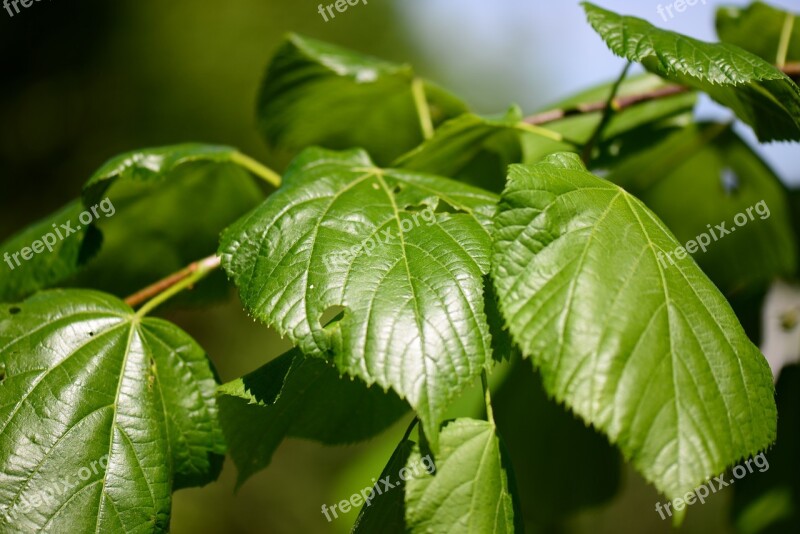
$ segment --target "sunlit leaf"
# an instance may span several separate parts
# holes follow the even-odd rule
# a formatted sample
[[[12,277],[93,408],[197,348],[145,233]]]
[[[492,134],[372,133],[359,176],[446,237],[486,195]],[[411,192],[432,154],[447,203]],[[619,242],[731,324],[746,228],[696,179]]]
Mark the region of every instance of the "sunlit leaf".
[[[643,475],[670,498],[680,496],[744,456],[763,450],[775,439],[776,413],[771,373],[765,359],[747,337],[726,300],[689,256],[678,260],[676,265],[664,266],[657,256],[678,246],[678,242],[661,221],[637,199],[624,190],[587,172],[576,155],[553,155],[540,164],[514,166],[496,218],[495,252],[492,269],[500,306],[515,342],[540,371],[546,391],[610,437]]]
[[[55,290],[37,294],[22,303],[0,307],[0,496],[15,532],[168,532],[172,489],[207,483],[217,477],[225,449],[214,402],[216,383],[206,353],[187,334],[165,320],[137,317],[126,304],[106,294],[82,290]]]

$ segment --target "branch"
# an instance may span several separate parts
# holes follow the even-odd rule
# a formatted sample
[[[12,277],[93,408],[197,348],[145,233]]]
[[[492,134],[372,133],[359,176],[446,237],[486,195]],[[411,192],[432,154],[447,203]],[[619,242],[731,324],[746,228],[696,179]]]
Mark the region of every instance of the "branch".
[[[795,79],[800,78],[800,62],[789,62],[784,65],[781,69],[785,74],[791,78]]]
[[[568,108],[548,110],[525,118],[523,122],[533,125],[542,125],[572,116],[589,113],[603,111],[610,102],[607,100],[579,104]],[[692,91],[688,86],[677,85],[668,85],[654,90],[641,93],[618,97],[611,100],[611,107],[618,112],[635,105]],[[800,77],[800,62],[790,62],[782,66],[780,70],[793,79]]]
[[[126,298],[124,302],[133,308],[147,301],[146,305],[139,310],[138,315],[142,316],[175,294],[184,289],[190,287],[209,273],[219,267],[221,259],[216,254],[192,263],[186,267],[149,286]]]
[[[535,125],[540,125],[559,120],[571,116],[595,112],[603,111],[610,102],[608,100],[579,104],[573,107],[561,109],[554,109],[524,118],[524,122]],[[621,111],[629,107],[642,103],[692,91],[689,87],[678,85],[669,85],[658,89],[642,93],[614,98],[610,103],[611,107],[617,111]]]

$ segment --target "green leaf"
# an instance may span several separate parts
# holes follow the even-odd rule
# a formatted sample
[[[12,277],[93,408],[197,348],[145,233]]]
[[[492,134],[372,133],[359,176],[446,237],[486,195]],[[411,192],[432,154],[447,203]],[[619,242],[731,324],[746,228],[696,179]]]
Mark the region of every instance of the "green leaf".
[[[717,11],[716,22],[717,33],[721,41],[733,44],[761,57],[771,63],[778,63],[782,61],[800,61],[800,25],[795,14],[778,9],[762,2],[757,1],[744,8],[736,6],[723,6]],[[780,53],[782,36],[788,31],[785,47],[785,56]]]
[[[497,197],[479,189],[436,176],[376,168],[363,151],[333,152],[311,148],[299,156],[284,176],[284,185],[258,208],[223,233],[220,251],[223,266],[239,288],[242,300],[251,314],[286,335],[307,354],[322,355],[331,352],[339,370],[394,390],[418,412],[434,448],[441,415],[454,397],[474,380],[490,359],[490,340],[483,305],[482,275],[488,272],[490,247],[489,227]],[[323,329],[324,317],[342,307],[346,310],[342,320]]]
[[[418,145],[424,139],[413,88],[416,78],[410,66],[385,62],[325,43],[296,35],[291,35],[274,56],[259,94],[258,110],[259,126],[276,159],[285,163],[304,148],[314,145],[335,149],[364,148],[381,164],[387,164],[403,153]],[[425,81],[422,87],[434,126],[467,110],[464,103]]]
[[[538,165],[514,166],[495,221],[495,251],[492,270],[502,312],[518,346],[541,372],[547,392],[608,436],[646,477],[670,498],[681,496],[738,459],[766,448],[775,438],[776,416],[771,372],[764,358],[746,336],[728,303],[691,258],[685,257],[673,265],[664,266],[657,255],[677,248],[678,241],[651,211],[624,190],[587,172],[575,154],[554,155]]]
[[[778,177],[726,124],[696,124],[675,133],[662,142],[628,159],[617,167],[607,178],[642,200],[669,227],[682,245],[692,241],[703,240],[705,250],[692,244],[694,259],[725,294],[764,288],[776,277],[792,275],[797,269],[797,251],[796,238],[792,229],[786,192]]]
[[[519,136],[520,132],[527,131],[532,128],[522,122],[522,114],[518,107],[513,107],[503,116],[486,118],[467,113],[446,122],[436,130],[434,136],[397,160],[394,166],[463,180],[485,188],[500,191],[505,180],[506,169],[509,164],[519,162],[521,158]],[[481,165],[481,159],[493,155],[493,164],[487,173]],[[473,181],[471,172],[476,165],[481,166],[481,172]]]
[[[491,396],[496,423],[514,470],[520,503],[527,524],[537,526],[533,531],[555,532],[560,522],[581,509],[602,504],[615,496],[620,484],[621,462],[619,452],[610,445],[605,437],[549,399],[541,384],[541,376],[533,371],[528,363],[517,359],[502,384]]]
[[[98,202],[106,195],[110,187],[117,181],[151,183],[166,182],[170,173],[182,166],[193,163],[238,163],[242,155],[235,149],[227,146],[187,143],[182,144],[138,150],[119,155],[111,159],[101,166],[84,185],[83,192],[84,204],[89,205]]]
[[[435,458],[436,469],[432,474],[425,472],[406,481],[406,522],[410,533],[455,532],[472,534],[511,533],[515,531],[514,506],[507,471],[508,467],[501,453],[501,446],[492,423],[485,421],[466,419],[457,419],[446,424],[441,433],[441,452]],[[420,448],[416,447],[409,458],[407,465],[409,469],[422,464],[423,458]]]
[[[405,521],[405,494],[402,487],[398,488],[390,488],[390,491],[383,491],[385,485],[380,481],[387,480],[393,485],[402,469],[406,466],[414,449],[415,443],[409,440],[403,440],[394,451],[389,461],[379,476],[378,481],[372,489],[372,499],[366,502],[361,509],[351,532],[355,534],[403,534],[407,532]]]
[[[37,294],[18,305],[0,308],[0,501],[12,512],[14,531],[95,532],[167,532],[172,489],[206,483],[217,477],[225,449],[214,402],[216,383],[207,355],[187,334],[165,320],[137,317],[127,305],[112,296],[87,290],[55,290]]]
[[[90,207],[106,196],[116,209],[113,215],[101,216],[96,223],[103,233],[104,239],[103,249],[78,278],[78,284],[122,295],[127,295],[182,268],[198,258],[207,256],[216,249],[221,231],[232,222],[257,205],[264,197],[253,178],[242,167],[252,162],[230,147],[193,144],[185,144],[141,150],[117,156],[101,167],[84,186],[84,204]],[[204,297],[223,294],[227,290],[224,277],[219,274],[199,287]]]
[[[738,117],[751,126],[761,141],[784,140],[800,140],[800,88],[779,70],[759,57],[729,43],[707,43],[673,32],[659,29],[639,18],[618,15],[589,3],[583,2],[590,23],[616,55],[641,63],[646,69],[674,82],[686,85],[705,92],[718,102],[732,109]]]
[[[375,387],[369,388],[361,381],[340,376],[337,370],[323,359],[304,356],[295,348],[255,371],[219,387],[220,420],[229,446],[229,451],[239,471],[238,484],[242,484],[253,474],[269,465],[273,453],[285,437],[296,437],[310,439],[329,444],[346,444],[370,438],[388,427],[408,411],[408,405],[391,392],[387,393]]]
[[[4,261],[1,268],[5,270],[0,278],[0,301],[13,301],[18,300],[36,291],[62,282],[74,275],[91,256],[95,254],[100,245],[101,238],[94,225],[83,225],[78,219],[84,208],[78,200],[68,204],[56,212],[36,222],[10,238],[0,245],[0,256]],[[35,249],[24,252],[31,258],[27,261],[22,253],[24,249],[30,248],[35,242],[39,242]]]

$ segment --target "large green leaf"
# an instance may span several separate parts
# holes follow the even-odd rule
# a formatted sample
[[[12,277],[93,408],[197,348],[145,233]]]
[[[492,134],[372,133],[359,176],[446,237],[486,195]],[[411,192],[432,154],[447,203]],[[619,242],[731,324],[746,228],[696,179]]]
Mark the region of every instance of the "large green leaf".
[[[696,124],[672,134],[665,140],[624,161],[607,178],[639,198],[663,220],[681,243],[702,241],[702,249],[689,245],[696,261],[723,292],[730,294],[744,290],[764,289],[775,277],[792,275],[797,269],[796,238],[792,230],[785,188],[773,172],[731,128],[719,124]]]
[[[372,437],[392,424],[408,410],[408,405],[391,392],[387,393],[376,387],[368,388],[363,382],[340,376],[336,368],[320,358],[306,358],[295,348],[248,375],[221,386],[219,392],[220,419],[229,447],[229,451],[239,471],[239,484],[270,463],[272,455],[284,438],[290,436],[316,440],[328,444],[347,444]]]
[[[488,271],[491,244],[488,227],[497,198],[487,192],[440,177],[375,167],[363,151],[333,152],[311,148],[299,156],[284,176],[284,185],[256,209],[224,233],[220,249],[223,266],[239,287],[241,297],[249,312],[287,336],[307,354],[321,355],[332,351],[337,366],[346,373],[397,391],[418,413],[433,445],[441,416],[451,400],[478,376],[490,358],[490,338],[483,306],[482,275]],[[325,329],[323,317],[340,307],[345,307],[344,319]]]
[[[689,256],[672,265],[659,260],[659,254],[675,249],[679,243],[659,219],[637,199],[624,190],[587,172],[576,155],[554,155],[538,165],[514,166],[495,221],[495,251],[492,270],[502,312],[517,344],[541,371],[546,391],[610,437],[649,481],[671,498],[680,496],[740,458],[766,448],[775,439],[776,415],[771,372],[764,358],[746,336],[726,300]]]
[[[366,56],[332,45],[296,35],[291,35],[273,57],[259,95],[258,109],[259,127],[278,160],[285,162],[307,146],[317,145],[335,149],[364,148],[381,164],[386,164],[423,141],[423,133],[413,87],[415,82],[424,95],[421,99],[429,109],[433,125],[466,111],[464,104],[431,84],[418,80],[409,66],[390,63]]]
[[[646,69],[674,82],[690,86],[707,93],[718,102],[730,108],[744,121],[752,127],[760,140],[800,140],[800,88],[779,70],[759,57],[736,46],[726,43],[707,43],[673,32],[659,29],[639,18],[618,15],[589,3],[583,2],[590,23],[614,53],[631,61],[640,62]]]
[[[795,14],[781,10],[757,0],[744,8],[736,6],[725,6],[720,8],[717,13],[716,22],[717,33],[721,41],[731,43],[757,55],[769,62],[774,63],[781,61],[800,61],[800,25]],[[788,35],[785,46],[786,53],[784,57],[779,57],[781,39],[786,31],[792,31]]]
[[[27,227],[0,245],[1,268],[3,273],[0,277],[0,301],[11,301],[23,298],[37,290],[65,281],[75,274],[82,266],[98,250],[101,239],[94,225],[82,225],[79,218],[84,209],[79,201],[75,200],[56,212]]]
[[[406,525],[410,533],[453,532],[472,534],[494,534],[515,532],[515,515],[507,464],[503,456],[494,425],[490,422],[470,419],[458,419],[445,424],[441,434],[441,453],[435,457],[435,473],[425,471],[418,476],[410,477],[406,483]],[[408,459],[407,469],[412,470],[423,463],[423,454],[417,446]]]
[[[117,156],[102,166],[84,186],[84,203],[91,206],[107,196],[115,208],[114,216],[99,219],[96,224],[104,234],[103,248],[78,278],[78,284],[122,295],[127,295],[154,281],[178,270],[198,258],[207,256],[216,249],[221,230],[258,204],[264,197],[253,178],[243,169],[243,165],[251,161],[230,147],[210,145],[185,144],[141,150]],[[225,291],[224,276],[218,275],[216,284],[203,284],[202,290]]]
[[[217,477],[225,448],[214,402],[216,383],[204,351],[185,333],[165,320],[137,317],[127,305],[110,295],[84,290],[55,290],[37,294],[17,305],[0,308],[0,501],[14,516],[3,532],[37,531],[56,532],[167,532],[172,489],[209,482]]]

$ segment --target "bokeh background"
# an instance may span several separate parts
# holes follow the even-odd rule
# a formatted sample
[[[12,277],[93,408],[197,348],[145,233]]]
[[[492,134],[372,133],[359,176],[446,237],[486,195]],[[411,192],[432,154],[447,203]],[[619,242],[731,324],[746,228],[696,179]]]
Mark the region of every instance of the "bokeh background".
[[[50,0],[38,2],[13,17],[0,10],[0,241],[76,196],[83,182],[110,156],[137,148],[188,141],[230,144],[263,161],[267,155],[254,127],[254,99],[267,62],[286,31],[298,32],[392,60],[413,64],[418,72],[460,95],[479,112],[498,113],[514,102],[531,112],[589,85],[615,78],[624,63],[610,54],[587,25],[576,0],[369,0],[326,23],[317,12],[318,1],[289,0]],[[407,424],[406,419],[370,443],[349,447],[328,447],[291,439],[278,450],[271,466],[234,493],[235,469],[227,462],[221,480],[204,488],[180,491],[174,496],[173,533],[311,533],[348,532],[356,512],[328,524],[321,512],[321,505],[335,503],[366,486],[380,471]],[[204,310],[173,310],[167,313],[206,347],[223,380],[230,380],[257,367],[287,349],[287,343],[246,317],[233,293],[229,299]],[[628,468],[623,468],[620,493],[606,505],[583,511],[561,528],[565,532],[620,533],[671,531],[653,510],[659,495]],[[707,0],[664,22],[655,9],[665,0],[598,0],[604,7],[640,16],[664,27],[706,39],[714,39],[713,17],[720,2]],[[732,491],[718,494],[705,505],[690,508],[684,532],[725,532]],[[759,149],[788,183],[800,184],[797,145],[776,144]],[[728,114],[706,100],[698,111],[707,117]],[[770,0],[776,6],[800,11],[800,0]],[[478,405],[468,393],[457,408],[463,411]],[[569,451],[575,444],[563,443],[558,447]],[[547,440],[547,428],[541,428],[541,440]],[[745,5],[732,0],[724,4]]]

